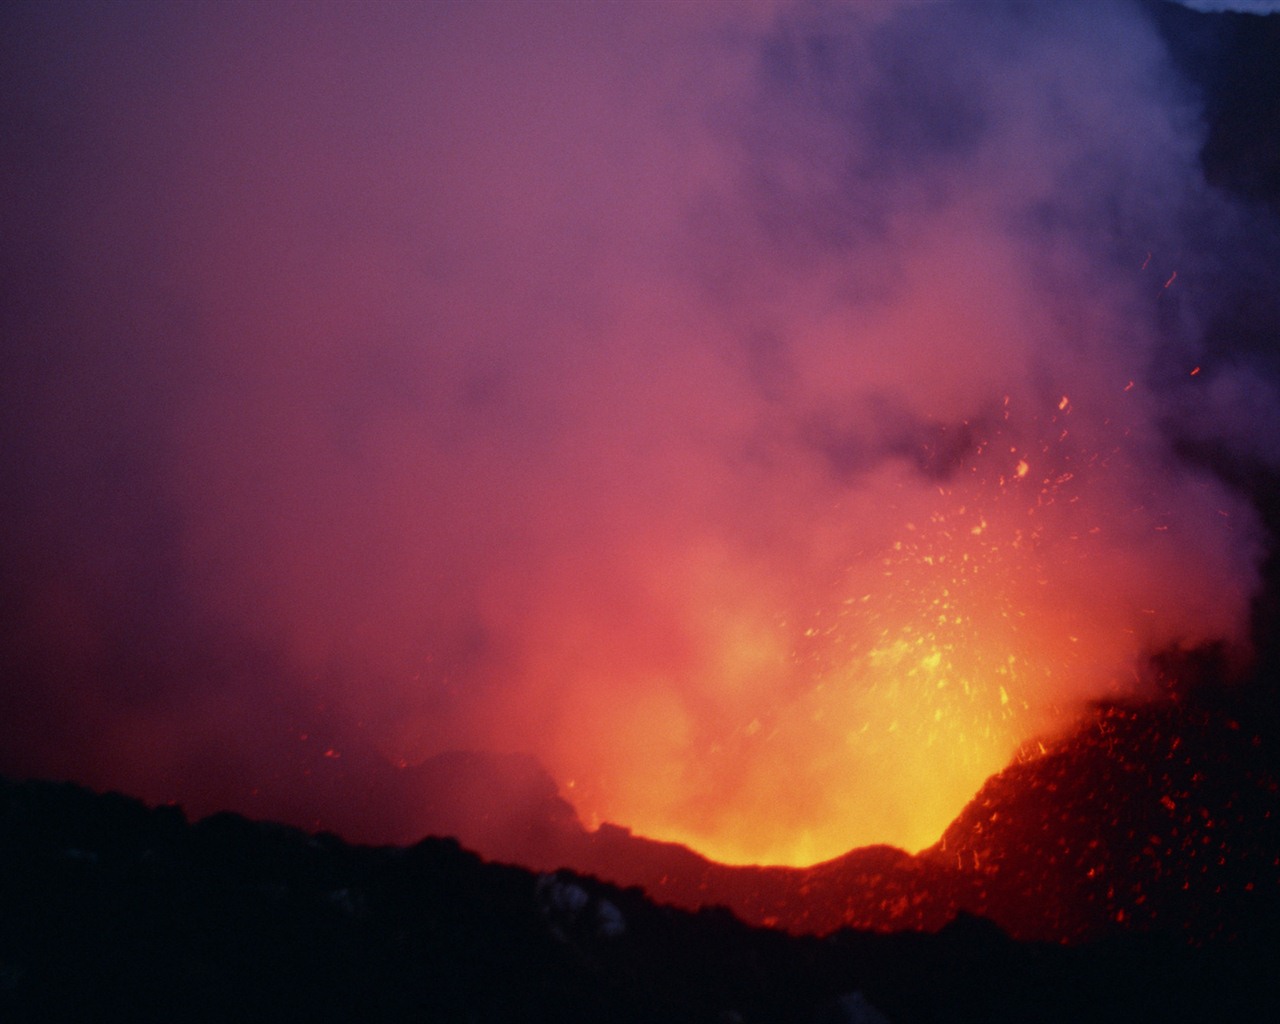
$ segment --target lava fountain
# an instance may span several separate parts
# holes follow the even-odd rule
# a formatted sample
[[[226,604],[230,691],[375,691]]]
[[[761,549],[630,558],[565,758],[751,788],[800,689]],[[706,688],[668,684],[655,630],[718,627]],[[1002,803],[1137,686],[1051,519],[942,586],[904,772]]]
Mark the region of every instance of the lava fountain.
[[[1036,404],[1005,398],[982,416],[945,429],[861,481],[847,508],[852,523],[888,523],[874,545],[857,548],[820,606],[753,632],[716,615],[714,629],[726,635],[702,671],[727,677],[739,699],[721,702],[722,721],[687,697],[694,688],[650,690],[647,704],[597,705],[590,713],[609,747],[576,741],[574,754],[589,750],[592,763],[577,769],[566,792],[586,819],[623,822],[646,836],[681,842],[722,863],[814,864],[858,846],[887,843],[915,852],[933,843],[985,780],[1010,762],[1017,748],[1071,728],[1087,698],[1157,694],[1147,668],[1150,656],[1170,646],[1193,646],[1231,635],[1249,588],[1216,580],[1211,600],[1192,589],[1215,572],[1214,559],[1188,540],[1215,501],[1213,516],[1229,536],[1234,499],[1209,480],[1188,478],[1179,508],[1153,508],[1128,402],[1142,402],[1135,386],[1124,380],[1115,386],[1107,416],[1092,412],[1077,430],[1074,403],[1066,393]],[[761,686],[752,673],[777,672],[787,683]]]

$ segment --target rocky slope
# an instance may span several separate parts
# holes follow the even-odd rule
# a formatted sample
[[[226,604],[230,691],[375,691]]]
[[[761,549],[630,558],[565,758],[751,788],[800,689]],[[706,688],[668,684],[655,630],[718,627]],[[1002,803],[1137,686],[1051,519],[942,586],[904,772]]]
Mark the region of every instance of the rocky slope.
[[[745,926],[722,908],[690,913],[656,906],[637,889],[621,889],[566,872],[542,874],[484,862],[449,840],[428,839],[410,847],[355,847],[329,837],[222,813],[189,825],[176,807],[151,808],[119,795],[97,795],[68,784],[0,782],[0,1019],[10,1021],[91,1020],[594,1021],[827,1022],[1271,1020],[1280,1009],[1271,974],[1280,946],[1274,935],[1217,937],[1196,948],[1169,936],[1132,933],[1074,946],[1015,942],[991,922],[962,913],[936,933],[875,934],[844,929],[823,940]]]

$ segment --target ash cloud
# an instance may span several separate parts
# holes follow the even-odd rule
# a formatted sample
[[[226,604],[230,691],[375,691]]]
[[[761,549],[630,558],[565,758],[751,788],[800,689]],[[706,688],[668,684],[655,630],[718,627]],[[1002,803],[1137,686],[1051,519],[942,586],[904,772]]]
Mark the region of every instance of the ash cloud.
[[[1263,538],[1249,504],[1174,444],[1191,438],[1274,467],[1276,369],[1223,310],[1264,288],[1276,223],[1203,183],[1198,95],[1179,76],[1146,7],[1117,4],[566,5],[84,7],[10,12],[5,51],[5,437],[5,614],[4,771],[64,775],[213,809],[269,790],[286,811],[308,768],[298,745],[318,736],[409,764],[452,748],[530,751],[550,767],[581,811],[767,858],[796,854],[746,824],[763,813],[825,854],[872,840],[921,841],[899,814],[929,774],[857,736],[888,727],[854,672],[908,599],[884,582],[884,556],[917,533],[942,511],[1034,549],[1000,569],[1001,601],[1019,608],[1021,654],[1059,632],[1077,637],[1071,667],[1009,684],[1017,729],[1032,732],[1087,698],[1143,690],[1143,659],[1162,648],[1219,642],[1243,651]],[[367,809],[371,834],[404,808]]]

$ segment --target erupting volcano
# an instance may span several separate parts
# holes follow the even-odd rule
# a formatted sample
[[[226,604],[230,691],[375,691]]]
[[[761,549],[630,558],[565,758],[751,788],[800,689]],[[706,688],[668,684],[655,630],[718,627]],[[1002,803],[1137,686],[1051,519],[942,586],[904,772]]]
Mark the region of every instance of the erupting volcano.
[[[850,529],[873,544],[849,546],[854,560],[830,581],[828,603],[744,640],[770,677],[742,702],[724,702],[725,721],[709,723],[723,738],[674,750],[675,769],[641,757],[611,780],[621,793],[656,788],[668,804],[654,814],[574,785],[566,794],[585,819],[624,822],[646,836],[682,842],[720,862],[806,866],[876,842],[917,850],[933,844],[986,778],[1006,765],[1023,742],[1044,741],[1074,726],[1084,709],[1084,695],[1158,697],[1148,661],[1169,646],[1189,648],[1237,637],[1252,586],[1249,574],[1215,584],[1212,603],[1192,591],[1220,571],[1206,561],[1204,537],[1194,536],[1207,520],[1222,544],[1237,544],[1235,518],[1252,530],[1250,511],[1210,478],[1187,477],[1177,507],[1153,506],[1149,478],[1139,466],[1144,440],[1133,436],[1143,398],[1130,381],[1094,397],[1105,406],[1077,431],[1069,395],[1032,408],[1007,396],[974,420],[929,429],[929,438],[867,478],[847,500]],[[729,674],[738,653],[726,645],[708,673]],[[661,731],[672,708],[659,706],[644,723],[646,733]]]
[[[752,922],[803,929],[941,927],[958,909],[990,915],[1020,938],[1080,939],[1178,902],[1170,877],[1196,888],[1210,847],[1241,891],[1274,890],[1272,722],[1263,710],[1273,693],[1280,416],[1280,230],[1274,157],[1241,141],[1274,137],[1276,17],[1206,16],[1164,1],[778,3],[24,6],[6,13],[0,40],[4,150],[3,381],[0,773],[77,781],[206,814],[230,810],[371,843],[413,843],[428,829],[540,871],[573,866],[693,907],[715,894]],[[1244,766],[1216,789],[1181,759],[1190,748]],[[1132,828],[1111,804],[1143,801]],[[1211,938],[1230,926],[1188,910]],[[1093,836],[1092,796],[1109,808]]]

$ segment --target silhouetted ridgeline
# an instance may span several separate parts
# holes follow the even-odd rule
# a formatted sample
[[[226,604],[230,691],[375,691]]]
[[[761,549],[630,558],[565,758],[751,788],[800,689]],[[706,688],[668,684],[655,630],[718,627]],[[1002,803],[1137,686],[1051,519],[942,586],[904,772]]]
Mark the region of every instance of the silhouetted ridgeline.
[[[554,782],[532,763],[513,785],[508,759],[446,756],[405,771],[400,785],[424,796],[416,805],[414,834],[452,835],[489,858],[549,871],[564,866],[621,885],[638,885],[659,901],[691,910],[721,904],[751,924],[821,935],[845,926],[879,931],[939,929],[961,911],[990,918],[1017,940],[1079,942],[1151,930],[1191,944],[1253,936],[1280,919],[1280,782],[1269,743],[1255,721],[1195,698],[1142,705],[1100,705],[1091,709],[1068,734],[1038,746],[987,782],[935,846],[915,856],[887,846],[859,849],[807,869],[718,865],[677,844],[657,842],[610,824],[588,833],[554,792]]]
[[[335,838],[222,813],[189,825],[176,807],[154,808],[115,794],[97,795],[69,784],[2,782],[0,786],[0,1020],[641,1021],[1135,1021],[1275,1019],[1280,1003],[1271,974],[1280,952],[1273,933],[1191,947],[1169,936],[1135,934],[1074,947],[1016,942],[988,921],[964,914],[934,934],[881,935],[845,930],[822,939],[747,927],[722,909],[690,913],[653,905],[638,889],[620,889],[565,872],[545,875],[483,862],[451,840],[429,839],[409,848],[351,846]]]

